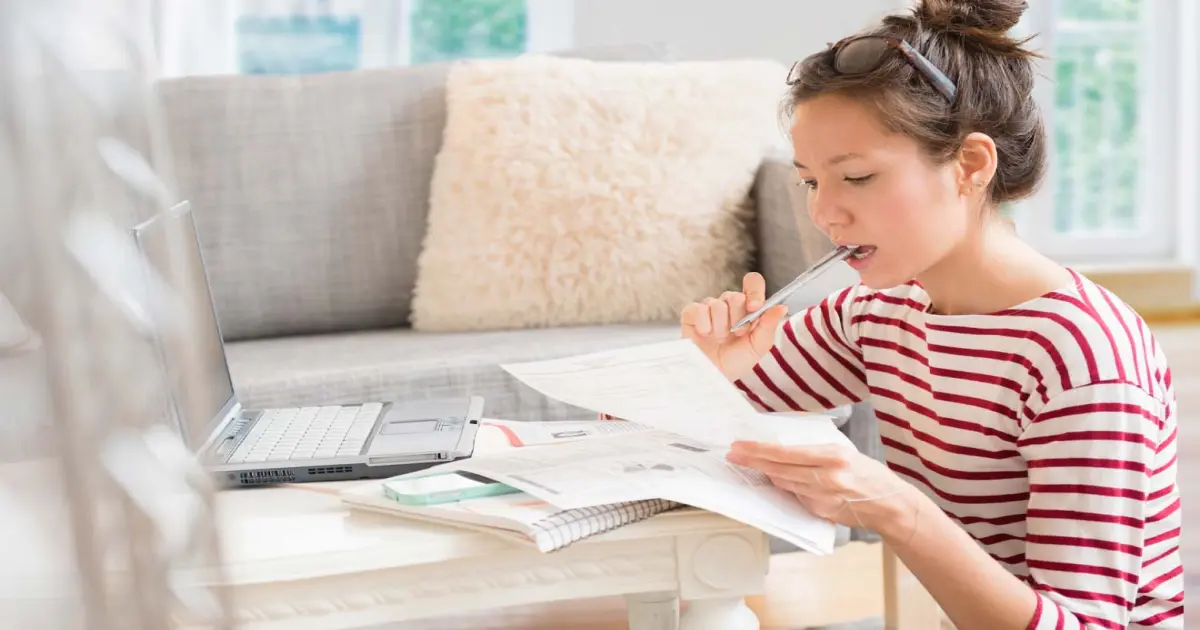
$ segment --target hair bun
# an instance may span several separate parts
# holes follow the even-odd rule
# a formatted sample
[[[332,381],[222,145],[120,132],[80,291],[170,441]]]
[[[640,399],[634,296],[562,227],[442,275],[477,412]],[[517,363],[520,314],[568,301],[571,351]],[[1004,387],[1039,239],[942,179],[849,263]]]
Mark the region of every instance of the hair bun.
[[[914,12],[921,23],[930,28],[952,31],[975,30],[999,34],[1006,33],[1018,23],[1028,4],[1025,0],[921,0]]]

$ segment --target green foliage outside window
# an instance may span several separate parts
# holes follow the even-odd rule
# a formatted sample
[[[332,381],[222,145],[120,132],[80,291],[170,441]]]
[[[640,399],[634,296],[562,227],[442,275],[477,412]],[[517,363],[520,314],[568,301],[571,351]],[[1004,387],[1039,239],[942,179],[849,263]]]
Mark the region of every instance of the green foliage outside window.
[[[1055,230],[1061,232],[1125,231],[1138,227],[1138,178],[1141,156],[1139,120],[1139,68],[1141,57],[1140,0],[1061,0],[1052,56],[1054,63],[1054,126],[1052,134],[1055,150]]]
[[[414,0],[411,15],[411,38],[410,61],[414,64],[456,59],[509,57],[524,53],[526,45],[527,11],[525,0]]]
[[[1058,18],[1067,20],[1105,21],[1109,20],[1126,21],[1137,21],[1141,4],[1139,0],[1059,0],[1058,7]]]

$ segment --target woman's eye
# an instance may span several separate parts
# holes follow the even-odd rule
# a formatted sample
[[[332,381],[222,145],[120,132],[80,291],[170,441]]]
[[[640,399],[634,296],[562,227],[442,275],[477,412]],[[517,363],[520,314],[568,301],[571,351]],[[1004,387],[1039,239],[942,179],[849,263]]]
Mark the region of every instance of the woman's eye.
[[[815,180],[807,179],[801,179],[798,183],[798,185],[809,188],[811,190],[815,190],[817,186],[817,182]]]
[[[855,185],[860,185],[864,184],[868,181],[873,178],[874,174],[870,174],[860,177],[845,177],[845,181]]]

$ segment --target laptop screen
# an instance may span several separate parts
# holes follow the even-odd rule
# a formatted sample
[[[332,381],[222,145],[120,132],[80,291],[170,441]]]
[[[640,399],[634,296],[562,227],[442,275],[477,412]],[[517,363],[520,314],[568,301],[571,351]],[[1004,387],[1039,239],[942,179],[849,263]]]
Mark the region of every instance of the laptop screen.
[[[234,391],[193,217],[189,202],[183,202],[135,228],[134,235],[154,272],[164,280],[183,316],[174,330],[185,340],[191,341],[196,363],[189,363],[178,338],[165,337],[159,338],[164,368],[175,377],[175,392],[181,432],[189,447],[198,449],[217,427],[234,402]],[[170,247],[177,244],[181,249],[173,257],[170,253]],[[176,274],[166,273],[176,265],[180,272]],[[195,365],[195,370],[183,370],[187,365]]]

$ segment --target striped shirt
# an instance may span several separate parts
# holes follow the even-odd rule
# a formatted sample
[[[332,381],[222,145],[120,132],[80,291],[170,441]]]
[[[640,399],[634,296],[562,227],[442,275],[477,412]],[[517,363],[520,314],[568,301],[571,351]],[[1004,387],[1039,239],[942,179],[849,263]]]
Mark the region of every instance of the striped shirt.
[[[992,314],[947,316],[931,314],[929,296],[916,282],[884,291],[852,286],[789,318],[777,333],[775,346],[737,386],[761,411],[816,411],[869,400],[875,409],[885,459],[890,468],[925,493],[1002,565],[1034,589],[1039,601],[1030,628],[1177,628],[1183,626],[1183,574],[1179,544],[1181,513],[1176,478],[1176,411],[1170,371],[1162,351],[1138,314],[1107,291],[1075,273],[1074,286],[1043,295],[1019,306]]]

